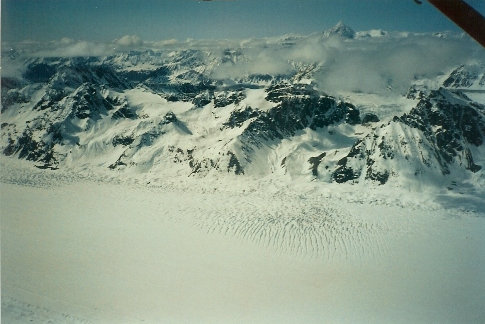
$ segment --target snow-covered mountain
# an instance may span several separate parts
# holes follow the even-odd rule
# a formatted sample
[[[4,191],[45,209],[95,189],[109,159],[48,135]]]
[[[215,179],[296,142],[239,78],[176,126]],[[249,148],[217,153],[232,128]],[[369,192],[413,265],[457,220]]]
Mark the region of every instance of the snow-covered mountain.
[[[334,36],[343,38],[350,39],[354,38],[356,36],[356,32],[350,27],[346,25],[341,21],[338,24],[324,32],[324,37],[332,37]]]
[[[458,178],[465,178],[464,170],[475,173],[481,170],[482,166],[475,163],[475,159],[483,161],[483,136],[485,132],[485,107],[474,102],[460,92],[454,92],[441,88],[431,91],[427,94],[419,93],[420,98],[418,104],[409,113],[394,117],[392,121],[382,124],[353,145],[348,154],[337,162],[338,168],[332,175],[334,180],[338,182],[354,181],[360,179],[369,179],[378,181],[382,184],[386,183],[390,177],[409,179],[419,179],[424,175],[427,180],[431,177],[439,183],[444,182],[440,178],[453,172],[459,174]]]
[[[485,152],[483,146],[485,130],[485,107],[482,93],[485,89],[485,64],[474,56],[447,62],[441,70],[418,67],[407,84],[401,80],[409,72],[396,69],[394,74],[370,76],[357,70],[366,65],[359,55],[368,55],[371,43],[386,48],[393,44],[406,43],[404,49],[409,51],[410,35],[397,37],[383,31],[357,32],[340,23],[320,36],[289,36],[274,40],[251,40],[230,48],[223,42],[190,47],[131,50],[98,57],[39,56],[28,54],[4,55],[3,65],[19,66],[16,74],[2,76],[1,150],[4,155],[32,161],[39,168],[70,168],[101,169],[124,173],[152,173],[167,176],[220,176],[227,173],[243,176],[264,176],[299,177],[326,182],[410,183],[433,179],[430,183],[456,185],[458,181],[470,178],[484,182]],[[341,78],[338,82],[351,84],[360,77],[364,81],[342,92],[329,85]],[[342,63],[338,60],[360,46],[365,49]],[[414,42],[423,44],[423,37],[439,41],[434,35],[415,36]],[[417,60],[413,53],[399,53],[394,56]],[[333,36],[345,40],[344,45],[337,43]],[[399,90],[402,85],[408,84],[408,92]]]
[[[485,87],[485,75],[484,73],[485,67],[482,62],[481,66],[480,64],[463,65],[455,69],[443,82],[443,86],[452,88],[465,89],[469,91],[477,90],[482,91]]]

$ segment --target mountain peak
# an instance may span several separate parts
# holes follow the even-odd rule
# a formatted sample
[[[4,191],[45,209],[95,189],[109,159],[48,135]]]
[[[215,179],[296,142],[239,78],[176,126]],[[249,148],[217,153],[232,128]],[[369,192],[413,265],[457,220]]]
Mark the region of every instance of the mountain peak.
[[[329,29],[324,32],[324,37],[328,37],[335,36],[343,38],[352,39],[355,37],[355,31],[350,27],[346,25],[341,21],[339,21],[335,26]]]
[[[334,27],[334,28],[347,27],[344,22],[340,20]]]

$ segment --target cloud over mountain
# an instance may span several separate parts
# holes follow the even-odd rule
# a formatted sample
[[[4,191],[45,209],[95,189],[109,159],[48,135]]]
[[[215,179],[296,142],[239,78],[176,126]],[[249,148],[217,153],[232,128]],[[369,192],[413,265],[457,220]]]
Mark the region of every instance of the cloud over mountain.
[[[118,39],[114,40],[114,43],[120,46],[127,47],[141,46],[143,45],[143,41],[139,36],[133,35],[125,35]]]
[[[485,56],[479,47],[467,38],[462,38],[458,36],[445,39],[429,34],[403,35],[399,34],[387,37],[366,37],[354,39],[346,39],[337,37],[323,38],[318,35],[311,35],[307,37],[282,38],[277,42],[271,41],[261,44],[248,43],[246,48],[241,49],[240,60],[236,62],[229,61],[217,68],[214,74],[216,78],[230,78],[236,75],[257,73],[284,74],[293,69],[295,63],[316,64],[319,68],[314,77],[321,89],[327,91],[359,91],[368,92],[394,90],[399,92],[406,91],[410,85],[411,81],[425,77],[433,77],[463,62],[472,61]]]
[[[257,74],[283,75],[295,70],[297,66],[305,65],[314,66],[312,78],[321,90],[333,93],[351,91],[373,92],[390,90],[401,93],[407,90],[412,80],[433,77],[460,64],[484,58],[483,51],[472,41],[463,35],[442,33],[438,35],[391,32],[357,32],[350,38],[325,31],[305,36],[297,35],[287,35],[279,37],[242,40],[194,40],[178,41],[174,39],[155,41],[145,41],[135,35],[125,35],[111,42],[99,43],[64,38],[58,41],[43,43],[34,42],[17,44],[11,46],[32,56],[53,57],[105,56],[136,49],[170,50],[175,46],[179,49],[192,49],[205,50],[213,57],[222,57],[222,62],[210,71],[210,77],[221,80]],[[338,28],[343,29],[348,28],[341,23]]]

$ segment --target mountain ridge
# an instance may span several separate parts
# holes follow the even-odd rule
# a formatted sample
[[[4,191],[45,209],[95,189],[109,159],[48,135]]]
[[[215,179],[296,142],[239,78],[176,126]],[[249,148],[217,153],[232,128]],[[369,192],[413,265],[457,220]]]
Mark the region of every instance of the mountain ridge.
[[[358,91],[344,99],[338,95],[328,95],[319,82],[320,75],[328,70],[328,63],[289,60],[289,71],[273,73],[250,71],[234,74],[241,66],[254,61],[249,55],[251,49],[225,48],[221,52],[204,49],[181,49],[168,52],[137,51],[102,57],[30,57],[24,61],[22,77],[2,77],[2,105],[1,150],[4,155],[32,161],[40,168],[57,169],[79,165],[119,172],[160,172],[167,176],[204,176],[227,173],[243,176],[266,176],[271,174],[337,183],[369,181],[381,184],[404,177],[406,181],[423,173],[433,178],[446,177],[461,177],[468,172],[483,177],[483,138],[485,133],[484,108],[480,93],[485,87],[485,64],[479,63],[458,64],[433,78],[423,78],[412,84],[407,93],[401,95],[383,92],[377,95],[385,102],[398,97],[400,102],[406,101],[410,108],[400,112],[381,114],[381,108],[368,109],[358,99],[369,95]],[[339,35],[351,28],[339,23],[332,30]],[[362,42],[360,34],[352,31],[352,37],[343,35],[350,42]],[[295,46],[287,43],[276,49]]]

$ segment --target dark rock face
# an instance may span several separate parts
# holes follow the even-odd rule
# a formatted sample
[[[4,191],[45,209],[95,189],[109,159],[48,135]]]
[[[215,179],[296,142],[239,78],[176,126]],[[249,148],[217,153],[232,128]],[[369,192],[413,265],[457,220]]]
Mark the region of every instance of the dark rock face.
[[[318,156],[314,157],[312,157],[307,161],[311,164],[311,168],[313,176],[317,177],[318,175],[318,168],[322,160],[326,155],[326,153],[324,152]]]
[[[351,104],[343,102],[338,102],[332,97],[319,95],[316,91],[306,86],[298,85],[294,87],[287,87],[287,85],[280,85],[269,88],[267,99],[274,102],[278,102],[278,105],[266,112],[260,112],[258,116],[250,123],[241,136],[251,142],[257,145],[261,140],[280,140],[286,137],[294,136],[296,132],[308,128],[315,130],[333,124],[340,122],[346,122],[350,124],[355,124],[360,123],[360,112]]]
[[[111,169],[113,170],[123,166],[127,166],[127,165],[124,161],[123,163],[123,158],[127,157],[123,154],[122,154],[114,164],[109,165],[109,169]]]
[[[266,100],[277,103],[282,102],[282,101],[291,97],[305,96],[308,97],[319,97],[318,91],[314,90],[312,86],[305,84],[294,84],[284,83],[277,83],[268,87],[266,90],[267,93]]]
[[[341,167],[335,172],[332,175],[333,180],[338,183],[342,183],[354,180],[358,178],[359,177],[359,173],[355,172],[351,167],[347,167],[345,165]]]
[[[391,168],[388,163],[382,161],[396,159],[417,161],[421,166],[414,166],[420,170],[437,166],[442,174],[449,174],[451,164],[457,164],[472,172],[478,172],[483,166],[476,165],[469,147],[482,145],[484,141],[485,127],[485,107],[471,101],[462,94],[455,94],[443,89],[435,91],[431,91],[427,97],[420,100],[416,107],[407,114],[400,117],[396,117],[383,129],[379,129],[354,144],[348,155],[339,161],[336,169],[332,175],[334,181],[339,182],[352,181],[360,177],[364,173],[366,179],[375,180],[382,184],[386,183],[391,175],[398,174],[400,170]],[[423,134],[417,139],[411,135],[413,128]],[[385,129],[390,129],[386,134]]]
[[[164,117],[162,121],[161,122],[162,125],[170,124],[171,123],[175,123],[179,122],[179,121],[176,116],[173,112],[168,112]]]
[[[3,152],[4,155],[9,156],[17,154],[20,159],[25,159],[31,161],[41,162],[47,168],[56,168],[58,162],[55,156],[55,152],[53,150],[54,143],[46,143],[41,140],[35,140],[33,137],[33,131],[28,127],[16,141],[10,138],[9,139],[9,143]]]
[[[213,99],[214,95],[212,91],[205,91],[195,96],[192,102],[196,108],[201,108],[210,103],[211,103],[212,99]]]
[[[190,170],[189,176],[193,176],[197,175],[202,176],[206,174],[211,170],[227,171],[229,173],[233,173],[236,175],[244,175],[244,170],[239,161],[234,153],[230,151],[223,153],[220,152],[215,156],[211,158],[206,158],[198,159],[193,156],[197,148],[189,149],[183,149],[172,146],[168,146],[168,152],[173,155],[172,161],[175,163],[188,163]]]
[[[400,121],[408,125],[421,130],[429,138],[431,137],[436,145],[438,154],[449,164],[457,154],[465,149],[464,145],[471,144],[477,146],[483,145],[483,136],[485,132],[484,107],[471,102],[467,104],[459,103],[453,103],[446,100],[450,93],[443,89],[431,92],[429,99],[420,101],[417,106],[408,114],[401,117]]]
[[[249,106],[248,106],[241,110],[238,110],[232,111],[228,121],[223,124],[223,127],[230,128],[232,128],[241,127],[244,122],[252,118],[259,116],[260,112],[256,110]]]
[[[168,83],[169,81],[169,77],[171,73],[171,71],[167,66],[163,66],[159,68],[158,68],[152,72],[151,71],[148,75],[149,82],[164,83]],[[143,80],[143,79],[139,81],[144,81],[147,79]]]
[[[231,104],[239,104],[245,97],[244,92],[240,91],[232,93],[224,93],[219,95],[214,98],[214,107],[218,108],[227,106]]]
[[[57,68],[55,75],[51,77],[49,83],[52,88],[61,89],[69,88],[73,89],[77,88],[83,84],[95,85],[96,87],[105,86],[115,89],[122,90],[131,88],[131,87],[128,81],[117,73],[112,67],[101,64],[95,61],[90,63],[88,59],[73,60]]]
[[[379,144],[378,143],[379,150],[375,152],[370,152],[364,141],[358,141],[351,149],[348,155],[338,161],[336,170],[332,173],[332,179],[338,183],[342,183],[356,180],[356,179],[360,178],[362,173],[365,173],[365,179],[379,182],[381,184],[385,184],[388,180],[390,175],[390,171],[385,169],[383,171],[377,164],[372,153],[376,153],[379,158],[385,160],[390,159],[394,159],[394,153],[392,147],[386,144],[385,138],[381,138]],[[351,161],[355,159],[361,161],[361,167],[356,169],[350,165],[352,165]]]
[[[88,85],[80,89],[72,98],[73,101],[72,112],[77,118],[82,119],[90,118],[91,119],[97,120],[101,118],[101,115],[107,115],[108,111],[113,109],[113,106],[101,95],[97,89],[90,85]]]
[[[135,119],[138,117],[136,113],[132,111],[129,107],[125,106],[123,106],[117,110],[112,116],[113,119]]]
[[[115,136],[112,141],[113,146],[116,146],[121,145],[126,146],[131,145],[134,141],[135,140],[133,136],[125,136],[117,135],[119,136]]]
[[[215,88],[210,81],[206,82],[192,83],[187,82],[179,83],[156,84],[146,83],[149,88],[153,91],[160,94],[165,97],[168,101],[177,102],[175,101],[193,102],[193,101],[197,102],[197,98],[202,94],[209,92],[213,92]]]
[[[48,82],[52,76],[56,73],[56,67],[45,63],[32,63],[27,66],[27,70],[24,73],[23,77],[29,81],[34,82]]]
[[[207,173],[210,170],[218,169],[218,166],[216,161],[210,158],[203,158],[205,159],[197,160],[193,160],[189,161],[189,166],[191,167],[192,171],[190,175],[201,174]]]
[[[144,71],[128,71],[124,72],[121,72],[120,75],[129,82],[133,84],[137,84],[137,83],[145,81],[150,78],[151,74],[150,72]]]
[[[485,66],[474,65],[466,66],[462,65],[453,71],[445,81],[443,82],[443,86],[449,88],[468,88],[478,81],[478,84],[482,86],[485,85]]]
[[[372,113],[366,113],[362,118],[362,124],[373,123],[378,122],[380,121],[377,115],[376,115]]]
[[[33,109],[36,110],[47,110],[45,109],[53,110],[57,110],[58,108],[57,106],[59,101],[63,99],[66,95],[63,90],[54,89],[50,88],[52,89],[47,89],[47,90],[45,94],[35,105]]]
[[[274,77],[268,74],[252,74],[248,76],[249,81],[255,82],[269,82],[273,80],[274,78]]]
[[[244,174],[244,171],[239,162],[235,154],[230,151],[228,151],[227,154],[230,158],[229,160],[228,167],[227,171],[229,172],[233,171],[236,175]]]
[[[357,141],[352,147],[349,153],[344,157],[337,162],[337,167],[336,171],[334,171],[332,175],[332,179],[338,183],[342,183],[354,180],[360,177],[360,170],[355,170],[350,166],[348,165],[349,159],[353,158],[362,159],[365,157],[363,150],[363,141]]]
[[[218,169],[217,161],[207,158],[200,160],[194,159],[194,153],[195,149],[186,149],[178,148],[174,146],[169,146],[167,151],[173,155],[172,159],[174,163],[188,163],[189,169],[190,167],[190,172],[189,176],[206,173],[212,169]]]
[[[382,185],[386,183],[388,181],[389,177],[389,171],[385,170],[387,171],[382,172],[376,171],[371,168],[370,167],[367,171],[366,179],[368,179],[379,182]]]

